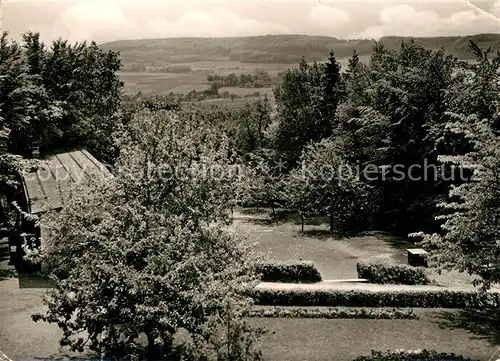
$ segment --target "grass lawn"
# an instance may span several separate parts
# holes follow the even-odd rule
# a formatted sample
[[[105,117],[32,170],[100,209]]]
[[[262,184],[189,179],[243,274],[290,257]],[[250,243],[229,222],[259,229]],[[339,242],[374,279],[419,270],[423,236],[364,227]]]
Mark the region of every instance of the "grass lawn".
[[[258,250],[264,252],[270,251],[272,256],[279,260],[310,260],[314,261],[322,275],[323,279],[348,279],[357,278],[356,263],[360,260],[374,260],[400,262],[406,262],[406,253],[404,249],[392,247],[391,242],[382,240],[374,236],[357,237],[346,239],[334,239],[329,235],[327,224],[315,224],[313,219],[305,227],[305,232],[301,233],[300,221],[294,220],[271,226],[258,216],[247,218],[238,218],[239,214],[235,214],[236,219],[233,225],[241,235],[247,236],[250,242],[258,242]]]
[[[241,235],[248,237],[249,242],[258,242],[258,250],[262,252],[270,252],[270,255],[276,259],[284,261],[301,259],[314,261],[324,280],[357,278],[356,265],[358,261],[381,261],[394,263],[407,264],[407,248],[415,248],[413,244],[405,240],[385,234],[375,234],[349,238],[338,239],[332,237],[329,231],[328,220],[323,218],[311,218],[306,221],[304,232],[301,232],[301,225],[300,218],[295,214],[288,215],[286,219],[273,225],[269,223],[268,213],[258,212],[250,210],[240,210],[235,212],[235,220],[232,227]],[[439,284],[446,286],[470,286],[473,277],[455,272],[445,272],[439,276],[435,271],[429,270],[432,278]]]
[[[403,349],[434,349],[439,352],[454,353],[486,361],[495,353],[499,343],[492,343],[486,334],[473,334],[465,329],[451,329],[444,326],[442,320],[444,312],[453,317],[455,311],[433,311],[421,315],[419,320],[402,320],[320,319],[251,319],[252,323],[273,330],[276,334],[266,335],[263,341],[263,350],[266,361],[349,361],[363,355],[369,355],[372,350],[381,351]]]

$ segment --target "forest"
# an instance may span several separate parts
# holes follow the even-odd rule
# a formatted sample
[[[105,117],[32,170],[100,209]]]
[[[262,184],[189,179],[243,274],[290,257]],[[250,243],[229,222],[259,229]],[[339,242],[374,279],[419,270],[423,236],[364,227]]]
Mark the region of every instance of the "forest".
[[[120,52],[125,68],[135,65],[136,68],[147,65],[152,66],[166,66],[166,64],[187,63],[206,61],[237,61],[245,63],[273,63],[296,64],[304,57],[308,61],[323,61],[332,49],[338,58],[350,57],[355,50],[361,56],[372,56],[373,41],[369,39],[340,39],[324,36],[290,35],[267,35],[265,36],[221,38],[182,38],[130,40],[109,42],[100,45],[103,49]],[[380,39],[389,50],[396,50],[402,40],[408,40],[412,39],[418,44],[430,50],[438,50],[442,47],[446,48],[448,52],[458,58],[473,60],[474,56],[469,50],[469,41],[473,41],[481,47],[485,49],[491,46],[494,51],[500,50],[500,36],[496,34],[476,34],[478,35],[462,36],[408,38],[393,36],[384,37]]]

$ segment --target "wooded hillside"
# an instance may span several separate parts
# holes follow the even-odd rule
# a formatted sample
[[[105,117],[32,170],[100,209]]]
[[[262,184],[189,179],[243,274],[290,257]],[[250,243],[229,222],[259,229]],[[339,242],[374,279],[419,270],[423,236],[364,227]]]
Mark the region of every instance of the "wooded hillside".
[[[139,63],[154,66],[160,66],[165,64],[207,61],[234,61],[264,63],[298,63],[304,55],[308,61],[320,61],[326,58],[330,50],[334,50],[336,57],[341,58],[350,57],[355,49],[360,56],[372,54],[373,41],[365,39],[349,40],[323,36],[291,35],[268,35],[266,36],[213,38],[175,38],[116,41],[99,45],[106,50],[119,51],[124,64]],[[460,59],[473,59],[474,55],[468,47],[470,39],[483,48],[487,48],[491,46],[493,51],[500,50],[500,34],[479,34],[467,36],[415,38],[416,43],[432,50],[437,50],[444,46],[447,52]],[[380,39],[388,49],[397,49],[403,37],[385,37]]]

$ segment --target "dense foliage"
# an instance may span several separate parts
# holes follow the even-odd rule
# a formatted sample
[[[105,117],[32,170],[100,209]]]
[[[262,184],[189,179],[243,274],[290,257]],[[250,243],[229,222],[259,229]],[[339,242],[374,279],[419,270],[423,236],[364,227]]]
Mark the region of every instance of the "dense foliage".
[[[256,304],[264,306],[341,307],[390,307],[403,308],[407,307],[418,308],[465,308],[484,309],[495,308],[500,305],[500,293],[486,293],[471,291],[435,290],[401,290],[379,291],[355,290],[351,291],[341,290],[286,290],[257,288],[253,294]]]
[[[388,351],[384,352],[376,351],[372,351],[372,354],[369,356],[361,356],[353,361],[476,361],[473,359],[467,358],[459,355],[447,353],[440,353],[436,351],[432,350],[401,350],[396,352]]]
[[[258,272],[261,276],[261,281],[266,282],[295,283],[312,283],[321,282],[322,278],[320,273],[313,262],[309,261],[289,261],[285,262],[276,261],[272,262],[267,262],[258,265]]]
[[[278,318],[311,318],[334,319],[338,318],[347,319],[418,319],[418,316],[414,313],[412,309],[397,309],[375,308],[333,308],[329,307],[313,308],[308,307],[306,308],[295,307],[291,308],[283,307],[263,307],[261,308],[252,309],[248,314],[249,317]]]
[[[334,231],[335,224],[337,230],[351,231],[357,228],[356,217],[363,213],[363,208],[366,204],[368,190],[366,185],[359,178],[355,171],[346,160],[344,154],[344,145],[341,140],[329,138],[312,144],[305,149],[301,158],[301,166],[292,170],[284,181],[287,205],[291,209],[298,210],[301,214],[308,215],[328,214],[330,218],[330,230]]]
[[[4,125],[11,130],[9,135],[8,150],[15,154],[30,156],[34,148],[39,147],[41,153],[49,153],[62,149],[81,147],[86,147],[102,159],[111,160],[116,155],[113,135],[118,121],[117,113],[120,105],[120,93],[122,84],[116,72],[120,69],[121,63],[116,53],[104,52],[94,43],[89,44],[83,43],[73,45],[60,39],[48,47],[40,41],[39,33],[25,33],[21,45],[9,39],[5,31],[0,38],[0,70],[1,74],[0,101]]]
[[[425,285],[431,283],[431,281],[428,276],[422,268],[404,265],[377,263],[369,263],[359,262],[357,265],[357,273],[359,278],[366,279],[369,283],[386,284]]]
[[[31,250],[33,259],[46,264],[53,274],[66,273],[66,277],[57,281],[45,300],[49,311],[34,316],[35,320],[57,323],[64,333],[60,344],[81,352],[88,348],[105,356],[145,356],[158,359],[172,354],[173,338],[180,327],[190,334],[192,340],[183,346],[191,361],[213,357],[217,360],[256,360],[260,354],[253,346],[253,337],[258,331],[251,328],[241,316],[253,303],[246,295],[257,279],[251,247],[227,231],[230,199],[234,196],[234,180],[230,174],[220,177],[217,171],[228,169],[227,144],[194,121],[163,110],[155,112],[145,110],[135,114],[126,127],[121,140],[121,150],[114,178],[100,182],[96,178],[92,193],[70,198],[61,212],[44,216],[42,224],[51,237],[42,240],[44,244],[41,250]],[[145,350],[138,340],[142,334],[147,339]]]
[[[254,74],[250,73],[243,73],[239,75],[235,73],[231,73],[227,75],[210,74],[207,77],[208,82],[212,83],[216,83],[222,87],[226,86],[231,87],[253,87],[257,88],[262,87],[268,87],[272,86],[274,82],[269,73],[261,70],[262,71],[256,71]]]

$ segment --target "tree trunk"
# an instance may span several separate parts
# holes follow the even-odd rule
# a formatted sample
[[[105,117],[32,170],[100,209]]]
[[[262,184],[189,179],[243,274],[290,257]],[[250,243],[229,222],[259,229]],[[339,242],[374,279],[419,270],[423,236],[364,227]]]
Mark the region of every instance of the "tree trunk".
[[[301,229],[303,233],[304,231],[304,217],[302,213],[300,213],[301,219]]]
[[[334,229],[334,220],[333,213],[331,210],[330,215],[330,232],[333,233]]]
[[[148,360],[156,360],[163,359],[164,356],[162,351],[162,347],[155,342],[155,338],[152,334],[148,333],[147,336],[148,341],[147,352],[146,356]]]

